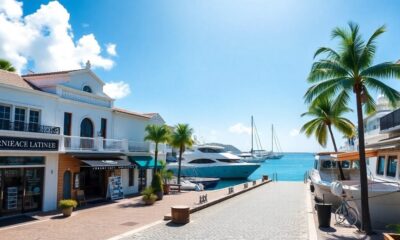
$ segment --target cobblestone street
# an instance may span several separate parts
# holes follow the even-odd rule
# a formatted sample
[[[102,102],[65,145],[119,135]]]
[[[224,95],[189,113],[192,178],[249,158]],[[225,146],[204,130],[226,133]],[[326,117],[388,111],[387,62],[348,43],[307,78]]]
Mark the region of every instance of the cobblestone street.
[[[176,226],[166,222],[157,225],[123,238],[123,240],[140,239],[250,239],[308,239],[308,228],[306,208],[305,185],[301,182],[280,182],[276,183],[271,183],[249,192],[191,215],[191,222],[183,226]]]

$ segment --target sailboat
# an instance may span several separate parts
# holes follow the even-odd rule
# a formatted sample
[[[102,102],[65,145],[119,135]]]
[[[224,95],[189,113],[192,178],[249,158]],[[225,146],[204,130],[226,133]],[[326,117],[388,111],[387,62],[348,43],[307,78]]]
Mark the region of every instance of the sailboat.
[[[282,153],[279,141],[277,137],[274,133],[274,127],[272,123],[271,132],[271,151],[266,157],[266,159],[281,159],[284,155]],[[274,152],[274,145],[276,145],[276,150],[277,148],[278,152]]]
[[[265,162],[266,158],[265,157],[268,152],[264,150],[262,150],[261,142],[258,135],[253,116],[251,116],[251,148],[250,152],[245,152],[238,155],[242,158],[240,159],[245,162],[252,163],[260,163]],[[261,150],[255,150],[254,147],[254,140],[256,140],[256,144],[258,148],[259,146]]]

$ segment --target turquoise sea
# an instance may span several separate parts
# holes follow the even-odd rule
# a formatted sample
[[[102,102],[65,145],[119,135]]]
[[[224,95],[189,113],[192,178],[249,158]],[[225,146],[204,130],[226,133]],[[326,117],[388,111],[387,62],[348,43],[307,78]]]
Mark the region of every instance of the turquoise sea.
[[[271,179],[274,172],[277,174],[278,181],[303,181],[304,175],[305,172],[313,167],[314,159],[313,153],[286,153],[281,159],[273,160],[267,160],[249,177],[247,181],[252,180],[260,179],[264,175],[269,175]],[[217,185],[216,189],[218,189],[246,182],[246,180],[221,180]]]

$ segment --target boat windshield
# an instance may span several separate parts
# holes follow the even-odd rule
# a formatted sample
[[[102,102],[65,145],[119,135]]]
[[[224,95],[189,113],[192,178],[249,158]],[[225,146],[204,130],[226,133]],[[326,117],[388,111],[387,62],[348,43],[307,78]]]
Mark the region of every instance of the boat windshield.
[[[226,151],[222,148],[215,148],[201,147],[203,148],[198,148],[198,150],[204,153],[222,153]]]
[[[226,163],[240,163],[241,162],[240,159],[217,159],[218,161]]]
[[[196,159],[189,162],[191,164],[206,164],[215,163],[215,161],[210,159]]]

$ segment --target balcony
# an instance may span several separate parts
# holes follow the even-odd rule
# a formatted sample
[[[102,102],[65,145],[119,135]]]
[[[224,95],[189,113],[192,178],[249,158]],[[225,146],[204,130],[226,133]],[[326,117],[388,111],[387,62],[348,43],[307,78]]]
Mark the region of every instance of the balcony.
[[[41,125],[33,123],[17,122],[12,122],[5,120],[0,120],[0,130],[14,131],[27,132],[38,133],[59,135],[60,133],[60,128],[58,127]]]
[[[388,132],[400,130],[400,109],[398,109],[380,118],[380,129],[381,133],[386,133]]]
[[[61,151],[72,152],[77,152],[81,151],[88,152],[111,152],[150,153],[154,153],[155,148],[155,144],[148,142],[132,141],[125,139],[105,139],[101,137],[93,138],[82,137],[76,136],[63,136],[63,142],[60,147],[61,147]],[[166,144],[159,144],[159,153],[162,154],[167,152],[168,148]]]

